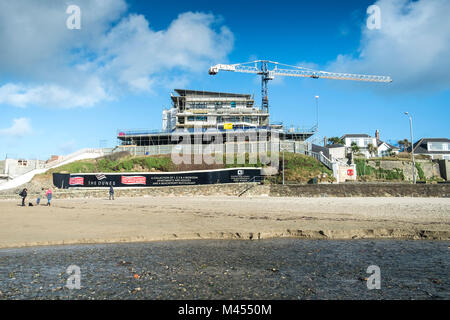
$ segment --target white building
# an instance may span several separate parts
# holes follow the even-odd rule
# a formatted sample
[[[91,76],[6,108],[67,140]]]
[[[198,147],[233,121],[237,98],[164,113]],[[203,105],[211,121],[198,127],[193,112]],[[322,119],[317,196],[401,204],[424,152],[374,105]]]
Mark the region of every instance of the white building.
[[[330,157],[333,159],[339,159],[341,160],[346,158],[346,148],[344,145],[336,144],[330,144],[332,145],[327,145],[326,148],[328,149]]]
[[[389,156],[393,153],[394,154],[398,154],[400,150],[401,149],[386,142],[380,141],[379,141],[377,149],[378,157],[385,157]]]
[[[346,149],[347,154],[352,153],[352,145],[355,144],[359,147],[359,153],[363,155],[367,158],[374,157],[372,156],[377,156],[377,154],[371,154],[368,150],[370,144],[376,148],[378,144],[377,143],[377,138],[369,136],[368,134],[347,134],[341,137],[341,139],[345,141],[344,142]]]
[[[427,155],[431,157],[431,159],[441,159],[450,160],[450,139],[446,138],[422,138],[414,144],[414,154],[418,154]],[[411,152],[411,147],[409,147],[407,152]]]
[[[205,128],[227,129],[228,128],[267,128],[269,125],[269,114],[254,105],[254,100],[252,96],[248,94],[240,94],[189,90],[175,89],[176,95],[172,95],[173,109],[172,117],[175,117],[175,126],[170,129],[191,129],[196,125],[200,125]]]

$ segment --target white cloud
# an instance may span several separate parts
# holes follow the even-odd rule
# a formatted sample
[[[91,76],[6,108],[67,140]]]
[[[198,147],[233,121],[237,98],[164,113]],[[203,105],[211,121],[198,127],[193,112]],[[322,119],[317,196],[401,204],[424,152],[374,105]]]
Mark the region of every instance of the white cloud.
[[[81,0],[76,2],[81,9],[81,30],[67,30],[65,22],[68,16],[65,11],[67,5],[65,2],[47,1],[32,2],[20,0],[0,3],[0,71],[0,103],[20,107],[34,105],[50,107],[88,107],[109,99],[128,93],[153,92],[155,88],[172,83],[186,83],[192,73],[204,72],[210,63],[224,60],[233,47],[233,35],[227,27],[219,25],[219,19],[211,14],[189,12],[181,14],[164,30],[153,30],[144,16],[126,13],[127,5],[123,0],[103,0],[99,1]]]
[[[0,104],[6,104],[18,107],[25,107],[31,105],[37,105],[63,108],[80,107],[90,107],[103,100],[110,99],[105,92],[98,79],[86,79],[87,82],[76,90],[69,87],[55,84],[34,86],[10,83],[3,85],[0,89]]]
[[[223,26],[216,32],[212,28],[216,18],[210,14],[188,12],[180,15],[171,24],[167,30],[157,31],[150,29],[148,21],[141,15],[131,15],[124,19],[108,33],[100,45],[103,55],[95,63],[101,66],[100,71],[108,78],[115,75],[119,84],[126,85],[130,89],[136,91],[150,91],[155,82],[167,77],[168,71],[178,69],[190,72],[205,71],[211,62],[223,59],[230,52],[233,42],[233,36],[229,29]],[[105,59],[110,60],[105,63]]]
[[[70,16],[65,12],[68,5],[67,1],[54,1],[50,0],[42,1],[14,0],[16,1],[0,1],[0,8],[0,66],[3,74],[9,74],[14,77],[25,77],[27,81],[32,80],[41,82],[54,81],[69,76],[68,72],[73,70],[72,65],[85,55],[94,53],[99,40],[109,28],[111,23],[117,20],[126,11],[126,3],[122,0],[81,0],[75,1],[81,9],[82,22],[81,30],[69,30],[66,26],[66,19]]]
[[[393,83],[387,87],[403,91],[413,91],[431,89],[437,90],[450,88],[450,36],[450,2],[446,0],[420,0],[416,1],[402,0],[380,0],[375,3],[381,10],[381,29],[369,30],[364,24],[359,52],[356,57],[349,55],[340,55],[326,68],[330,71],[338,71],[342,72],[387,75],[393,77]]]
[[[20,138],[30,134],[33,132],[30,119],[26,118],[15,118],[17,119],[13,119],[13,123],[11,127],[3,129],[0,129],[0,134],[4,136],[15,138]]]

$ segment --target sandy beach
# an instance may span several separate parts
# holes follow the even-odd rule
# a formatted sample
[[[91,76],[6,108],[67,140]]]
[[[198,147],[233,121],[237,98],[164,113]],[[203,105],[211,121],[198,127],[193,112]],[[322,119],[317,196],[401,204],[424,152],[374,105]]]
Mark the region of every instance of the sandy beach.
[[[0,248],[68,244],[137,242],[167,240],[208,239],[262,239],[282,237],[293,237],[319,239],[401,238],[406,239],[425,239],[450,240],[450,199],[444,198],[283,198],[261,197],[244,198],[228,197],[143,197],[141,198],[121,198],[111,201],[104,199],[55,199],[51,207],[44,206],[24,207],[19,206],[19,201],[4,200],[0,202]]]

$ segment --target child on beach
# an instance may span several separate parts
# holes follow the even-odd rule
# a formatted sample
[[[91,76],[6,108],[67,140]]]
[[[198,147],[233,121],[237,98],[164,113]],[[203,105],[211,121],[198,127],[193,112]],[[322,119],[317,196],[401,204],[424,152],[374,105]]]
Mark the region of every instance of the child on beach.
[[[50,206],[51,204],[52,194],[52,190],[49,188],[46,193],[46,194],[48,201],[47,206]]]
[[[38,195],[36,202],[36,203],[39,207],[42,198],[44,198],[45,193],[44,195],[45,189],[43,188],[41,188],[41,190]]]

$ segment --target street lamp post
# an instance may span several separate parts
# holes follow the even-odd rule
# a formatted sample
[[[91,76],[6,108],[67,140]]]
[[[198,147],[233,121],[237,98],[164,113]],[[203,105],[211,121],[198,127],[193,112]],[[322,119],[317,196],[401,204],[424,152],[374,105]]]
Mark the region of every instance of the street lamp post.
[[[415,168],[414,148],[413,131],[412,116],[407,112],[405,112],[405,115],[409,118],[410,124],[411,143],[411,147],[412,163],[412,170],[413,184],[415,184],[416,183]]]
[[[281,147],[281,143],[280,145],[280,150],[282,153],[282,184],[285,185],[285,155],[286,147],[285,145]]]
[[[315,96],[316,104],[316,130],[318,130],[319,112],[319,105],[318,107],[319,96],[317,95]]]
[[[282,161],[283,169],[282,174],[283,172],[282,177],[282,184],[285,185],[285,169],[284,158],[284,154],[285,152],[283,148],[282,152],[283,150],[282,157]]]

